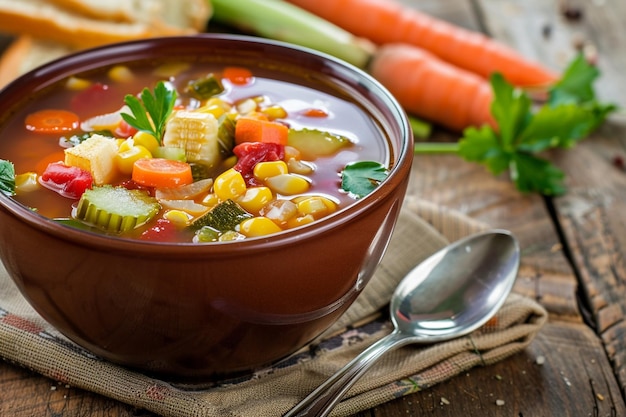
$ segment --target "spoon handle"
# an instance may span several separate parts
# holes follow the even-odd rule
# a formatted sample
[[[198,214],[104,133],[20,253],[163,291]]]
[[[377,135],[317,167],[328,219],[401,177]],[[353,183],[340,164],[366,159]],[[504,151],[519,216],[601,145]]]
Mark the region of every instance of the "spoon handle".
[[[326,417],[342,397],[354,384],[384,353],[393,349],[412,342],[411,337],[394,330],[393,332],[378,341],[369,347],[338,371],[312,392],[304,399],[283,416],[286,417]]]

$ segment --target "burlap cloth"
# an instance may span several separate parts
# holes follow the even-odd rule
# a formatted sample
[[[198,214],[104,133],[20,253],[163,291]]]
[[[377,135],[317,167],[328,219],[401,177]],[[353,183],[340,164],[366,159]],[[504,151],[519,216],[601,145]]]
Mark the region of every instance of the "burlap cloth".
[[[248,377],[204,387],[179,386],[120,367],[98,358],[74,344],[58,333],[31,309],[8,278],[5,269],[0,266],[0,356],[65,384],[91,391],[166,416],[280,416],[329,376],[368,346],[392,330],[386,314],[388,300],[396,285],[411,268],[449,242],[487,227],[455,212],[410,197],[406,202],[386,255],[372,280],[358,300],[332,329],[316,342],[279,364]],[[388,353],[348,393],[332,414],[338,416],[350,415],[413,392],[425,389],[475,366],[487,366],[523,350],[533,339],[547,319],[547,312],[534,301],[512,293],[493,320],[467,337],[433,345],[409,346]]]

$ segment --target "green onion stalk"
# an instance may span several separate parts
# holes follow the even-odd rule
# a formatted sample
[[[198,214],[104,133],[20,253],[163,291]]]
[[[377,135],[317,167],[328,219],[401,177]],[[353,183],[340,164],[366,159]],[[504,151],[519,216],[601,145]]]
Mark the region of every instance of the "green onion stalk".
[[[339,27],[313,14],[287,2],[280,0],[209,0],[213,10],[212,20],[220,24],[238,29],[243,32],[308,48],[330,55],[347,62],[361,69],[366,70],[371,58],[376,52],[376,46],[369,40],[355,36]],[[421,138],[429,137],[432,125],[411,115],[409,120],[415,136]]]

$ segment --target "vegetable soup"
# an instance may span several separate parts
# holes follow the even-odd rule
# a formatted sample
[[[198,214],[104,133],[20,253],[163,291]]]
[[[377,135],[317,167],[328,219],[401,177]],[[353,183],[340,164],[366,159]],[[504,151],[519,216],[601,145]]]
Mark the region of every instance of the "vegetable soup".
[[[161,242],[203,243],[244,239],[270,235],[316,222],[364,197],[385,179],[392,159],[386,137],[360,103],[348,101],[340,91],[320,91],[304,84],[299,77],[286,75],[280,79],[262,67],[224,66],[213,64],[171,62],[152,66],[113,66],[104,72],[74,76],[52,87],[23,106],[0,133],[0,190],[41,214],[69,226],[120,237]]]

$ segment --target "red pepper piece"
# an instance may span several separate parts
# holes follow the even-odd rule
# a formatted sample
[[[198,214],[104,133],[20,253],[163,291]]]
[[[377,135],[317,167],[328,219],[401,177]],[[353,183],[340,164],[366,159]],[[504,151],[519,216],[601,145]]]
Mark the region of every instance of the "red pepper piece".
[[[284,146],[276,143],[252,142],[245,142],[234,147],[233,152],[238,157],[238,161],[233,168],[241,173],[248,187],[263,185],[253,176],[253,170],[255,165],[260,162],[265,162],[283,160],[285,155]]]
[[[41,176],[40,181],[41,184],[65,197],[73,199],[79,199],[86,190],[91,188],[93,184],[93,179],[91,173],[77,167],[68,166],[61,162],[55,162],[49,164]]]
[[[140,239],[143,240],[161,242],[170,242],[175,241],[175,236],[177,232],[177,227],[173,223],[166,219],[161,218],[156,220],[155,225],[145,231],[140,235]]]

